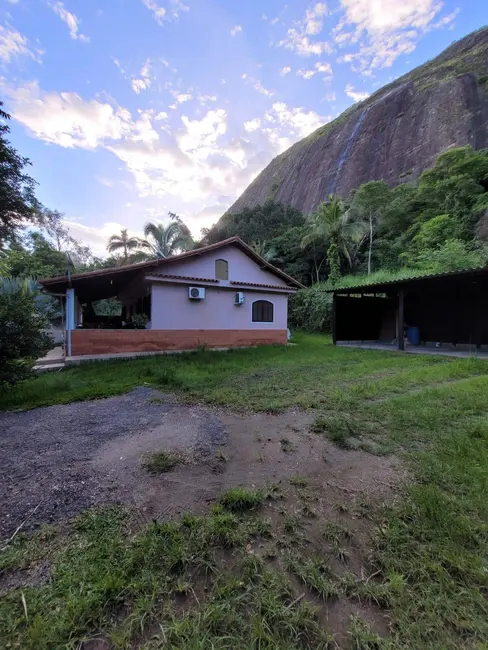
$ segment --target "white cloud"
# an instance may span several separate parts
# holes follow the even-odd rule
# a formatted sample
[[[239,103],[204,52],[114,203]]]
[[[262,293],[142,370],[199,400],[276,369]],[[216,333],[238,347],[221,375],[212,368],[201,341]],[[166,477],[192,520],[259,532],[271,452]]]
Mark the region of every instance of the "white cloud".
[[[253,132],[257,130],[261,125],[261,119],[257,118],[254,118],[254,119],[244,122],[244,127],[246,132]]]
[[[163,7],[155,0],[142,0],[143,4],[152,12],[154,19],[159,23],[157,24],[162,25],[164,21],[170,21],[172,18],[177,19],[180,13],[189,11],[189,7],[180,0],[169,0],[170,6],[169,12],[165,7]]]
[[[300,76],[307,80],[311,79],[316,73],[316,70],[306,70],[301,69],[297,70],[297,76]]]
[[[302,77],[307,80],[311,79],[315,75],[319,73],[324,74],[325,72],[325,76],[323,77],[324,81],[329,81],[333,78],[332,68],[329,63],[317,62],[315,65],[314,69],[301,69],[297,70],[297,75]]]
[[[151,74],[151,62],[148,58],[143,65],[141,69],[139,78],[133,78],[131,82],[132,88],[137,95],[142,91],[148,89],[151,85],[152,81]]]
[[[368,98],[370,94],[371,93],[354,90],[354,88],[351,84],[347,84],[345,90],[346,95],[353,99],[355,102],[359,102],[364,100]]]
[[[242,32],[242,26],[238,25],[236,25],[230,30],[230,34],[233,36],[236,36],[237,34]]]
[[[193,94],[190,92],[182,92],[175,90],[170,90],[170,92],[178,104],[181,104],[189,101],[193,99]]]
[[[166,15],[166,8],[162,7],[154,0],[142,0],[143,4],[153,13],[154,18],[158,23],[161,26]]]
[[[0,86],[2,92],[10,98],[13,108],[12,112],[15,118],[39,139],[68,148],[78,147],[92,150],[110,140],[119,140],[130,131],[130,114],[126,110],[93,100],[87,102],[75,93],[43,93],[35,81],[16,89],[11,89],[2,82]]]
[[[280,76],[285,76],[291,72],[292,68],[290,66],[286,66],[282,68],[280,72]]]
[[[288,29],[286,37],[277,44],[293,51],[300,56],[307,57],[312,55],[319,56],[326,52],[331,52],[332,48],[328,42],[319,40],[313,40],[309,37],[319,35],[323,29],[325,16],[327,15],[327,5],[321,1],[310,6],[306,11],[305,17],[300,21],[296,21],[295,26]]]
[[[40,57],[42,53],[40,50],[34,51],[30,48],[28,39],[15,29],[0,25],[0,59],[6,63],[17,57],[27,56],[40,63]]]
[[[90,41],[89,37],[79,32],[79,20],[76,15],[68,11],[64,6],[62,2],[58,1],[50,5],[51,8],[68,27],[70,36],[72,39],[87,43]]]
[[[271,90],[266,88],[261,82],[261,81],[255,78],[250,76],[246,73],[241,74],[241,79],[252,85],[255,90],[261,94],[266,95],[264,96],[270,97],[274,96],[275,92]]]
[[[106,177],[102,176],[97,176],[96,179],[101,185],[108,187],[110,187],[110,188],[114,186],[114,182],[110,179]]]
[[[89,226],[82,223],[78,219],[71,218],[63,220],[63,224],[69,231],[71,236],[80,241],[85,245],[89,246],[95,255],[102,256],[107,256],[107,246],[108,240],[111,235],[119,233],[124,228],[128,226],[114,221],[107,221],[100,227]],[[133,229],[129,229],[129,236],[143,237],[142,231],[138,231]]]
[[[433,22],[443,8],[443,2],[439,0],[340,0],[344,15],[334,30],[334,40],[341,47],[354,46],[355,51],[342,57],[341,61],[352,62],[354,70],[366,73],[375,68],[390,67],[399,55],[412,52],[416,47],[418,41],[423,34],[435,28],[442,28],[453,21],[456,13],[441,18],[437,23]]]
[[[110,101],[85,100],[75,93],[44,92],[35,81],[19,88],[12,88],[4,80],[0,85],[0,92],[8,97],[13,117],[38,139],[61,147],[108,151],[120,160],[130,174],[140,202],[130,208],[139,217],[153,207],[161,214],[167,209],[177,210],[197,233],[201,225],[207,225],[224,211],[273,157],[329,119],[307,109],[291,107],[284,103],[276,102],[264,114],[248,120],[237,130],[229,132],[229,118],[226,110],[218,106],[201,114],[201,107],[196,107],[196,116],[189,111],[180,117],[151,109],[132,113]],[[93,245],[102,229],[95,229],[75,223],[74,235]],[[108,186],[113,180],[106,175],[98,178],[98,182]],[[112,227],[111,234],[122,226]],[[105,244],[108,235],[104,231],[103,238]]]

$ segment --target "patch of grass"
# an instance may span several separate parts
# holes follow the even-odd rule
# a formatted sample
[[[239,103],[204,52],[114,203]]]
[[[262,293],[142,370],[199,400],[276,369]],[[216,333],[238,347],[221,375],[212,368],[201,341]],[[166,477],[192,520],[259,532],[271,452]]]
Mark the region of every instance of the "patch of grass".
[[[164,451],[147,454],[141,461],[142,466],[149,472],[155,474],[165,473],[168,472],[182,462],[182,457],[176,453]]]
[[[248,543],[247,523],[218,506],[206,518],[188,514],[179,521],[149,525],[136,535],[132,535],[130,517],[122,509],[114,508],[86,512],[74,522],[69,535],[64,531],[55,555],[50,557],[52,564],[51,580],[42,586],[13,590],[0,601],[0,647],[28,650],[50,650],[54,648],[81,648],[83,639],[99,637],[107,639],[115,650],[137,647],[146,650],[162,647],[202,649],[239,650],[246,648],[328,648],[332,638],[318,621],[316,608],[306,601],[298,600],[286,572],[280,569],[271,569],[264,560],[252,553],[228,552],[229,543],[243,545]],[[215,568],[215,555],[221,556],[220,571]],[[233,559],[226,571],[225,557]],[[174,608],[175,598],[183,606]],[[27,544],[29,540],[23,538],[18,544]]]
[[[328,541],[332,543],[339,544],[342,542],[352,540],[352,533],[344,526],[337,522],[333,521],[326,522],[323,532],[323,537]]]
[[[301,525],[299,519],[295,516],[289,515],[284,518],[283,525],[283,530],[288,534],[295,534],[300,531]]]
[[[308,483],[306,479],[302,477],[297,475],[290,478],[289,483],[294,486],[297,487],[307,487]]]
[[[295,553],[290,553],[287,558],[286,562],[288,570],[295,574],[310,590],[316,593],[325,600],[330,600],[339,597],[340,591],[337,583],[333,578],[329,567],[320,556],[313,556],[305,559]]]
[[[350,621],[349,634],[351,641],[353,650],[388,650],[391,648],[390,641],[382,638],[372,630],[369,624],[360,618],[352,616]]]
[[[241,487],[235,487],[229,489],[221,496],[220,501],[221,505],[228,510],[235,512],[239,512],[256,509],[262,504],[265,499],[265,495],[263,490],[253,489],[248,489]]]

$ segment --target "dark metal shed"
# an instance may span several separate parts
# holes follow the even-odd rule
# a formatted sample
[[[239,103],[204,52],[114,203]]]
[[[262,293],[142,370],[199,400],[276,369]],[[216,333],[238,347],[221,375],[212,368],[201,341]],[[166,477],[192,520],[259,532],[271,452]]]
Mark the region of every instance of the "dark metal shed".
[[[412,338],[417,339],[415,343],[427,347],[478,348],[488,344],[488,267],[416,277],[332,290],[333,296],[333,309],[332,326],[334,343],[344,342],[373,343],[395,345],[401,351]]]

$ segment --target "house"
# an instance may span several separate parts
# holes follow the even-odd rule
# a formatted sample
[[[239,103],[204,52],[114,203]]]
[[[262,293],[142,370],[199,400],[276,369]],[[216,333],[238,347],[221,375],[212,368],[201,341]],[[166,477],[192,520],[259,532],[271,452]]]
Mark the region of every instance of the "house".
[[[333,290],[333,343],[370,347],[395,347],[400,350],[419,351],[431,349],[438,352],[449,351],[453,353],[474,353],[488,345],[488,268],[481,268],[408,278]]]
[[[66,298],[66,354],[67,358],[128,353],[143,353],[193,349],[201,345],[211,348],[241,347],[265,344],[283,344],[287,342],[288,297],[301,287],[300,283],[262,258],[237,236],[221,242],[183,253],[177,256],[114,268],[40,280],[44,291]],[[97,316],[95,307],[98,300],[117,297],[123,306],[120,316],[111,318]],[[140,324],[142,314],[147,322],[145,329],[134,329],[134,323]]]

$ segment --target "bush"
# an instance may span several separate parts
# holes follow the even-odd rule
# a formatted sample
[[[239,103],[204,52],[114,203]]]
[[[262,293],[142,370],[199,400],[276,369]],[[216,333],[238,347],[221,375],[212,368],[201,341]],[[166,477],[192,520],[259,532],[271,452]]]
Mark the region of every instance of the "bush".
[[[332,307],[332,295],[326,292],[327,284],[323,283],[319,283],[308,288],[300,290],[289,300],[289,316],[290,328],[295,328],[310,332],[329,332],[331,329]]]
[[[35,303],[35,295],[26,284],[0,280],[0,388],[4,388],[26,378],[30,373],[36,359],[52,347],[52,338],[42,330],[48,325],[46,319],[37,311]]]

